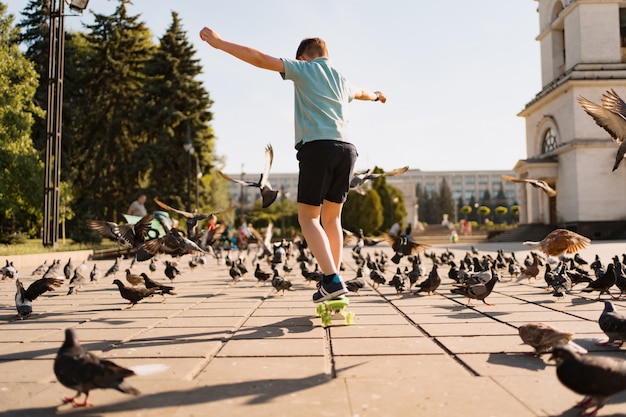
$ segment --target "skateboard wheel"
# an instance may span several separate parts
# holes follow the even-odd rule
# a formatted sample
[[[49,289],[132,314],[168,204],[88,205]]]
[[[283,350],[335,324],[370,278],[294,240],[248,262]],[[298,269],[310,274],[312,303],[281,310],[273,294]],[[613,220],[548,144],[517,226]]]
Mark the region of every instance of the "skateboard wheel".
[[[356,317],[354,313],[352,312],[347,312],[345,316],[346,324],[351,325],[349,324],[354,324],[356,320]]]

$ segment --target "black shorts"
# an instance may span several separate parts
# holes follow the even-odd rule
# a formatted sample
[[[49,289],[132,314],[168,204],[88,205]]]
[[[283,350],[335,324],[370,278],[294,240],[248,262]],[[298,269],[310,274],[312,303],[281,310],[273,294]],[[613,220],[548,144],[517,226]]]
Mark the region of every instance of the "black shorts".
[[[298,194],[297,202],[319,207],[325,199],[336,203],[345,203],[348,194],[350,181],[357,156],[356,147],[351,143],[333,140],[317,140],[303,144],[296,154],[299,162]]]

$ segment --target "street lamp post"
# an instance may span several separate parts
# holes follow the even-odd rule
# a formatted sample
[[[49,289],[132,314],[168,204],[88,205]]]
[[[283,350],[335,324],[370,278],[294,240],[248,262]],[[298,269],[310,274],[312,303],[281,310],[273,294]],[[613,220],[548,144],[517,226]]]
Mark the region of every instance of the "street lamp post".
[[[191,213],[191,158],[194,153],[194,148],[191,139],[191,125],[188,121],[187,126],[187,130],[185,143],[183,145],[184,150],[187,154],[187,199],[186,210]]]

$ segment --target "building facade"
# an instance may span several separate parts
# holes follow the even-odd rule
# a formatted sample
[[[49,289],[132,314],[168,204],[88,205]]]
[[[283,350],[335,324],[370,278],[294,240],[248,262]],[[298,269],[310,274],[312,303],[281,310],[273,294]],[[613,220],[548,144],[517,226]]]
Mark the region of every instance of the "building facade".
[[[496,196],[502,187],[509,206],[518,202],[520,197],[521,188],[518,184],[503,181],[500,175],[515,175],[513,171],[423,171],[416,169],[410,169],[405,173],[399,176],[386,178],[387,183],[397,188],[402,192],[407,212],[405,223],[416,225],[418,221],[418,203],[416,192],[418,185],[428,192],[439,191],[444,179],[447,183],[456,202],[460,200],[466,203],[473,199],[480,202],[487,190],[492,197]],[[270,180],[272,187],[280,192],[277,199],[286,198],[296,201],[298,173],[272,173]],[[234,183],[230,183],[230,189],[232,204],[246,211],[253,209],[254,201],[261,197],[258,189],[244,186]],[[228,174],[234,178],[239,178],[245,181],[257,181],[261,174]],[[455,217],[455,213],[450,213],[450,219]]]
[[[557,190],[557,196],[550,198],[540,191],[529,186],[522,187],[520,222],[547,224],[570,228],[593,238],[608,237],[626,223],[626,201],[621,193],[626,187],[626,171],[624,167],[612,172],[617,146],[610,137],[578,104],[577,97],[582,96],[598,104],[604,92],[613,88],[621,97],[626,97],[626,2],[605,0],[538,0],[539,33],[536,39],[540,43],[541,59],[542,88],[518,115],[526,119],[526,159],[520,160],[513,169],[518,176],[544,180]]]

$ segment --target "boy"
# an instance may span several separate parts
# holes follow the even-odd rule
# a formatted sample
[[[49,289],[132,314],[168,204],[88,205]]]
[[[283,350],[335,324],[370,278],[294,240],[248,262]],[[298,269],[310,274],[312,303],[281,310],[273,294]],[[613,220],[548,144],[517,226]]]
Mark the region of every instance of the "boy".
[[[357,154],[356,148],[350,142],[345,107],[352,99],[386,102],[386,97],[380,92],[372,92],[351,86],[330,63],[325,42],[318,38],[305,39],[299,45],[295,60],[273,57],[255,49],[223,40],[215,31],[206,27],[200,31],[200,38],[213,47],[224,51],[243,61],[258,67],[279,72],[284,79],[293,81],[295,90],[295,144],[299,166],[298,195],[297,199],[298,219],[304,236],[324,275],[313,295],[314,303],[340,297],[347,293],[344,282],[338,274],[343,248],[343,235],[341,223],[341,211],[349,190],[349,184]]]

